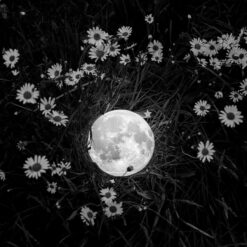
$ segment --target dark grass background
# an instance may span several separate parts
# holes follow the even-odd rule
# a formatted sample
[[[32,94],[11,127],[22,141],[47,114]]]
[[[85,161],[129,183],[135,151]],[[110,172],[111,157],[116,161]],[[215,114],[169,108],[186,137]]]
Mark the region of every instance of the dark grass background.
[[[217,131],[221,128],[214,115],[202,128],[203,135],[213,138],[221,155],[216,158],[220,166],[199,166],[188,156],[181,158],[181,151],[187,153],[189,145],[197,143],[199,122],[189,114],[194,103],[207,93],[212,96],[215,88],[208,88],[208,81],[220,80],[217,76],[202,69],[194,63],[186,64],[181,60],[189,49],[189,41],[192,37],[213,38],[223,33],[236,33],[241,27],[246,26],[247,1],[140,1],[136,0],[94,1],[27,1],[1,1],[8,6],[8,19],[1,19],[1,39],[2,47],[19,49],[21,56],[19,63],[22,72],[20,77],[12,87],[9,70],[0,64],[1,90],[1,119],[0,145],[2,150],[0,168],[7,172],[7,180],[1,185],[0,198],[0,246],[41,246],[154,246],[247,246],[247,221],[246,213],[247,205],[246,130],[245,123],[233,130]],[[15,117],[16,107],[12,104],[16,89],[26,81],[39,82],[41,73],[54,63],[67,60],[69,68],[75,69],[79,66],[81,40],[88,29],[96,24],[109,33],[114,33],[122,25],[133,26],[133,41],[138,43],[138,49],[144,49],[147,43],[148,34],[152,34],[165,45],[165,65],[151,67],[145,75],[141,88],[143,92],[150,90],[150,97],[139,103],[141,109],[152,105],[154,109],[159,110],[158,98],[163,102],[166,97],[171,99],[166,114],[176,121],[171,134],[167,133],[168,139],[160,137],[160,144],[167,153],[165,170],[155,166],[150,168],[150,173],[138,176],[134,179],[120,179],[116,186],[121,198],[139,202],[144,199],[151,209],[139,214],[136,209],[130,208],[123,217],[112,221],[104,219],[95,227],[88,227],[83,224],[76,210],[85,203],[90,203],[97,208],[100,201],[95,194],[100,186],[105,186],[107,179],[98,171],[86,166],[85,170],[80,170],[80,161],[84,159],[83,154],[75,152],[76,147],[81,140],[75,140],[75,131],[88,124],[87,118],[75,124],[73,129],[61,140],[59,131],[48,123],[41,122],[41,117],[32,115],[27,110]],[[66,153],[67,158],[75,157],[79,160],[68,180],[64,179],[60,181],[63,186],[62,194],[67,196],[59,211],[54,205],[59,198],[47,195],[44,181],[32,181],[23,176],[22,163],[31,154],[19,152],[16,148],[17,141],[26,139],[32,141],[30,153],[42,152],[41,147],[45,149],[48,142],[55,148],[51,152],[54,158]],[[102,109],[99,104],[105,105],[108,90],[99,88],[99,93],[90,95],[91,91],[87,91],[87,97],[76,114],[86,114],[90,120]],[[226,81],[241,77],[237,69],[223,76]],[[149,26],[143,21],[145,15],[151,13],[155,16],[155,24]],[[139,198],[132,190],[133,183],[143,189]],[[169,62],[172,54],[177,62],[174,66]],[[125,105],[129,98],[122,97],[121,105]],[[246,100],[240,103],[241,109],[246,109]],[[195,81],[199,79],[203,80],[199,88]],[[135,73],[128,73],[129,78],[135,78]],[[65,99],[75,104],[72,96]],[[26,16],[20,15],[20,11],[26,11]],[[192,136],[191,141],[186,140],[188,135]],[[191,20],[186,19],[188,14],[192,16]],[[179,88],[175,96],[170,97]],[[52,88],[51,94],[57,90]],[[53,139],[49,140],[52,132]],[[178,164],[174,165],[174,159]]]

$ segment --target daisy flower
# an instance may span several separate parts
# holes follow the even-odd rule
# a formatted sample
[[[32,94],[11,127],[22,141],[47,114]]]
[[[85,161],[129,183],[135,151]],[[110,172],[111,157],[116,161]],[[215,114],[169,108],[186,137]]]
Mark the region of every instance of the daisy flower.
[[[47,73],[50,79],[55,79],[61,76],[62,70],[62,65],[57,63],[53,65],[52,64],[51,68],[48,69]]]
[[[116,193],[113,188],[104,188],[106,189],[101,189],[100,191],[100,195],[102,196],[101,200],[107,204],[111,203],[116,197],[117,194]]]
[[[148,110],[147,109],[144,113],[144,118],[151,118],[151,112]]]
[[[90,58],[95,60],[97,62],[98,60],[102,61],[106,60],[106,59],[108,55],[109,50],[109,46],[104,44],[102,45],[94,46],[90,48],[89,55]]]
[[[206,59],[202,58],[198,58],[197,56],[197,60],[199,64],[203,67],[206,67],[208,63]]]
[[[227,56],[228,58],[228,62],[231,63],[235,63],[240,65],[241,64],[243,59],[247,56],[247,51],[241,48],[237,47],[234,47],[228,52]]]
[[[27,159],[23,167],[25,169],[25,173],[27,177],[31,178],[35,178],[38,179],[41,175],[42,173],[46,173],[46,171],[49,167],[49,163],[46,157],[44,156],[35,155],[34,158],[31,157]]]
[[[230,99],[235,103],[242,100],[243,98],[243,97],[240,92],[236,91],[232,91],[229,96]]]
[[[55,98],[53,98],[49,97],[48,99],[44,97],[44,98],[41,99],[41,102],[39,108],[41,112],[45,115],[51,112],[51,110],[55,108],[56,104],[55,103]]]
[[[217,54],[218,52],[218,45],[216,41],[212,40],[210,40],[210,41],[206,43],[204,47],[205,47],[204,51],[204,55],[212,57],[213,56]]]
[[[118,203],[113,201],[111,203],[107,205],[108,206],[103,209],[106,216],[110,218],[111,217],[113,217],[117,215],[121,215],[123,213],[122,202]]]
[[[152,55],[157,52],[161,52],[163,51],[163,47],[162,43],[156,40],[153,40],[155,41],[149,43],[148,46],[148,52]]]
[[[55,194],[57,190],[57,183],[55,182],[50,182],[52,183],[47,182],[47,191],[51,193],[51,194]]]
[[[120,64],[126,65],[131,62],[130,57],[130,55],[129,54],[125,55],[123,53],[120,57]]]
[[[151,60],[157,62],[158,63],[162,62],[163,58],[163,54],[162,51],[156,51],[158,52],[154,52],[152,55]]]
[[[72,71],[70,75],[74,81],[78,82],[83,76],[84,74],[83,70],[79,69],[75,70],[77,71]]]
[[[224,111],[220,111],[219,117],[220,121],[228,127],[234,128],[235,126],[243,122],[242,118],[243,118],[240,111],[238,111],[237,106],[233,105],[229,106],[225,106],[224,108]]]
[[[124,39],[126,42],[130,36],[132,32],[132,27],[128,26],[122,26],[122,27],[118,29],[117,34],[118,37]]]
[[[53,110],[52,112],[47,114],[47,116],[50,122],[51,122],[57,126],[62,126],[60,125],[66,126],[67,122],[68,122],[68,118],[62,111],[60,112]]]
[[[87,225],[91,224],[92,226],[96,223],[94,221],[96,217],[97,213],[98,212],[93,212],[89,207],[85,206],[83,206],[82,208],[81,206],[80,216],[83,222]]]
[[[10,72],[14,75],[12,76],[16,76],[20,73],[19,72],[18,70],[13,70]]]
[[[28,143],[25,141],[18,141],[17,145],[16,145],[18,150],[22,151],[25,150]]]
[[[220,70],[222,66],[222,61],[217,58],[215,58],[211,57],[209,60],[209,64],[216,70]]]
[[[120,47],[118,43],[116,41],[115,43],[109,44],[109,55],[113,57],[114,57],[120,54],[120,48],[118,47]]]
[[[72,163],[68,162],[61,161],[61,162],[57,164],[57,173],[59,176],[63,175],[67,175],[67,171],[71,169],[71,164]]]
[[[239,46],[238,45],[238,41],[232,34],[228,35],[230,34],[223,34],[222,36],[217,38],[217,41],[221,48],[229,50],[230,49],[233,47]]]
[[[26,83],[21,87],[21,88],[17,90],[17,95],[16,99],[17,99],[24,104],[28,103],[35,104],[37,99],[39,96],[39,91],[35,88],[34,84]]]
[[[16,49],[8,49],[10,50],[6,50],[3,54],[3,59],[5,60],[4,63],[6,66],[7,67],[14,68],[16,63],[17,63],[19,59],[19,55],[20,55],[18,50]]]
[[[98,46],[102,44],[104,40],[106,40],[108,36],[108,34],[97,26],[92,28],[87,31],[88,35],[88,43],[94,45]]]
[[[145,21],[149,24],[153,23],[154,19],[153,15],[151,14],[145,16]]]
[[[206,100],[198,100],[200,101],[196,102],[193,109],[195,113],[199,116],[206,116],[206,115],[209,111],[210,107],[211,108],[210,104],[208,104]]]
[[[95,75],[96,75],[96,69],[95,64],[92,64],[84,63],[82,67],[82,71],[83,70],[85,74],[90,75],[88,74]]]
[[[240,84],[240,91],[242,94],[242,95],[246,96],[247,94],[247,79],[243,80]]]
[[[0,169],[0,179],[1,181],[5,181],[6,180],[6,176],[5,172]]]
[[[207,160],[209,163],[213,158],[213,156],[215,152],[213,143],[211,143],[207,140],[205,144],[202,142],[199,143],[197,148],[198,150],[197,158],[199,158],[203,163]]]
[[[138,64],[139,62],[142,67],[147,61],[147,54],[143,52],[141,52],[136,56],[135,60]]]
[[[199,38],[194,38],[190,41],[191,47],[191,49],[190,49],[194,55],[194,56],[198,56],[198,55],[203,53],[205,48],[205,44],[206,40],[202,39],[202,40]]]
[[[216,93],[215,91],[215,96],[214,94],[215,98],[220,99],[218,98],[223,98],[223,93],[221,91],[217,91]]]

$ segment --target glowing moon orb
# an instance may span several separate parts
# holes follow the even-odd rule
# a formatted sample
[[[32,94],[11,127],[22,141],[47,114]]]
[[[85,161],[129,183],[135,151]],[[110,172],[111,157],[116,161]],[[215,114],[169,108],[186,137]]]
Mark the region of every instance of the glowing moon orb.
[[[88,139],[89,148],[89,154],[93,162],[95,162],[101,170],[113,176],[128,176],[138,172],[144,168],[147,165],[151,158],[153,153],[155,144],[153,132],[147,122],[139,115],[131,111],[125,110],[114,110],[109,112],[108,112],[98,118],[93,124],[91,130],[91,138]]]

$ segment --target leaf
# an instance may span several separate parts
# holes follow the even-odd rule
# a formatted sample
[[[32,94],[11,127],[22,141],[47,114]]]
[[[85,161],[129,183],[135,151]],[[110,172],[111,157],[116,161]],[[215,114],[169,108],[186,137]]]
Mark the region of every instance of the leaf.
[[[144,192],[136,191],[137,194],[144,198],[148,200],[152,200],[152,197],[148,191],[142,191]]]
[[[78,208],[76,211],[75,209],[67,219],[67,221],[69,221],[76,217],[77,213],[78,214],[77,210],[78,212]]]

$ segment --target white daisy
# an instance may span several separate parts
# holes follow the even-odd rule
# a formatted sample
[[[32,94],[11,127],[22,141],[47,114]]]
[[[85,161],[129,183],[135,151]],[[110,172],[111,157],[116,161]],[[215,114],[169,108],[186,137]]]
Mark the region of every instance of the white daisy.
[[[5,172],[0,169],[0,179],[1,181],[5,181],[6,180],[6,176]]]
[[[210,107],[211,108],[210,104],[208,104],[206,100],[198,100],[200,101],[196,102],[193,109],[195,113],[199,116],[206,116],[206,115],[209,111]]]
[[[191,46],[191,50],[194,55],[194,56],[198,56],[198,55],[203,53],[205,49],[205,44],[206,40],[198,38],[193,38],[190,42]]]
[[[16,145],[18,150],[22,151],[26,149],[27,143],[28,145],[27,141],[18,141],[17,145]]]
[[[16,99],[17,99],[24,104],[29,103],[34,104],[38,101],[36,101],[39,96],[39,91],[35,88],[34,84],[26,83],[21,87],[21,88],[17,90],[17,95]]]
[[[51,194],[55,194],[57,190],[58,187],[56,182],[50,182],[52,183],[47,182],[47,191],[51,193]]]
[[[242,94],[242,95],[246,96],[247,94],[247,79],[244,79],[240,84],[240,91]]]
[[[6,50],[3,54],[3,59],[5,60],[4,63],[6,66],[7,67],[14,68],[16,64],[19,60],[19,55],[20,55],[18,50],[16,49],[8,49],[10,50]]]
[[[88,43],[94,45],[98,46],[102,44],[104,41],[105,40],[107,39],[108,35],[108,34],[97,26],[92,28],[87,31],[88,35]]]
[[[222,61],[217,58],[210,57],[212,58],[209,59],[209,63],[216,71],[217,69],[217,71],[221,69],[222,65]]]
[[[106,59],[108,55],[109,50],[109,46],[104,44],[102,45],[94,46],[90,48],[89,52],[89,56],[90,58],[95,60],[97,62],[98,60],[102,61],[106,60]]]
[[[227,49],[227,50],[232,48],[233,47],[237,47],[238,45],[238,41],[232,34],[228,35],[230,34],[223,34],[221,37],[217,37],[217,41],[221,48],[226,49]]]
[[[215,152],[213,143],[211,143],[207,140],[205,145],[203,142],[201,142],[199,143],[197,149],[198,149],[198,153],[197,156],[203,163],[207,160],[209,163],[213,158],[213,156]]]
[[[126,42],[130,36],[132,32],[132,27],[128,26],[122,26],[122,27],[118,29],[117,34],[118,37],[124,39]]]
[[[107,204],[111,203],[116,197],[117,193],[115,192],[113,188],[104,188],[106,189],[102,189],[100,190],[101,200]]]
[[[215,91],[215,96],[214,94],[215,98],[220,99],[218,98],[223,98],[223,93],[221,91],[217,91],[216,93]]]
[[[140,53],[136,56],[135,61],[139,63],[140,63],[141,67],[142,66],[147,62],[147,54],[144,52],[138,52]]]
[[[109,44],[109,55],[113,57],[114,57],[120,54],[120,47],[119,49],[120,45],[116,42],[115,42],[111,44]]]
[[[235,103],[242,100],[243,98],[243,97],[240,92],[236,91],[232,91],[229,96],[230,99]]]
[[[19,72],[18,70],[13,70],[10,72],[14,75],[12,76],[16,76],[20,73]]]
[[[144,118],[151,118],[151,112],[148,110],[147,109],[144,113]]]
[[[47,73],[49,78],[52,79],[56,79],[61,76],[62,70],[62,65],[57,63],[53,65],[52,64],[51,68],[48,69]]]
[[[96,68],[95,64],[84,63],[82,67],[82,71],[83,70],[85,74],[90,75],[88,74],[95,75],[96,75]]]
[[[46,171],[49,167],[49,162],[46,157],[47,156],[43,156],[35,155],[34,158],[31,157],[27,159],[23,167],[25,169],[25,173],[27,177],[31,178],[35,178],[37,179],[43,174],[41,173],[46,173]]]
[[[197,56],[197,60],[199,64],[203,67],[206,67],[208,63],[206,59],[204,58],[198,58]]]
[[[57,164],[57,173],[59,176],[66,175],[67,175],[67,171],[71,169],[71,163],[69,162],[61,161],[61,162]]]
[[[156,40],[152,41],[154,42],[149,42],[148,47],[148,52],[152,55],[157,52],[161,52],[163,51],[163,47],[162,43]]]
[[[153,15],[151,14],[145,16],[145,21],[149,24],[153,23],[154,19]]]
[[[224,108],[224,111],[220,111],[219,117],[220,121],[228,127],[234,128],[235,126],[243,122],[242,118],[243,118],[240,111],[238,111],[237,106],[233,105],[229,106],[225,106]]]
[[[120,64],[126,65],[131,62],[130,57],[130,55],[129,54],[125,55],[123,53],[120,57]]]
[[[61,111],[60,112],[53,110],[52,112],[47,114],[47,116],[50,122],[51,122],[57,126],[62,126],[60,125],[66,126],[66,125],[68,121],[68,117]]]
[[[106,216],[110,218],[111,217],[113,217],[117,215],[121,215],[123,213],[122,202],[118,203],[113,201],[111,203],[107,205],[108,206],[103,209]]]
[[[228,59],[228,63],[235,63],[240,65],[241,64],[243,59],[247,56],[247,51],[241,48],[237,47],[233,47],[228,53],[227,55]]]
[[[219,45],[215,42],[217,41],[211,40],[207,42],[204,47],[204,55],[212,57],[213,56],[217,54],[218,53]]]
[[[70,76],[71,76],[73,80],[77,82],[82,78],[84,74],[83,70],[79,69],[76,70],[71,72]]]
[[[93,212],[89,207],[86,206],[82,206],[84,207],[81,207],[80,216],[83,222],[87,225],[91,224],[92,226],[96,223],[94,221],[96,218],[97,212]]]
[[[39,101],[41,101],[39,108],[41,112],[45,115],[51,112],[51,110],[55,108],[56,104],[55,103],[55,98],[53,98],[49,97],[48,99],[44,97],[45,98],[43,98]]]
[[[158,52],[154,52],[152,55],[151,60],[157,62],[158,63],[162,62],[163,58],[163,52],[161,51],[156,51]]]

